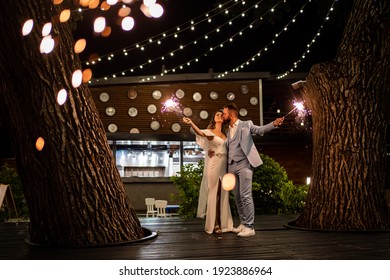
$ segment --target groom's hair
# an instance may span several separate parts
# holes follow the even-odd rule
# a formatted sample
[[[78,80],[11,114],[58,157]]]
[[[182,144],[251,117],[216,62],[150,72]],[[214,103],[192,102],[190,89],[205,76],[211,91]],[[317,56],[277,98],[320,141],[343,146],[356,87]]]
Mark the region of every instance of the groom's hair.
[[[238,114],[238,106],[234,103],[230,103],[224,106],[225,109],[226,107],[229,111],[233,111],[237,116]]]

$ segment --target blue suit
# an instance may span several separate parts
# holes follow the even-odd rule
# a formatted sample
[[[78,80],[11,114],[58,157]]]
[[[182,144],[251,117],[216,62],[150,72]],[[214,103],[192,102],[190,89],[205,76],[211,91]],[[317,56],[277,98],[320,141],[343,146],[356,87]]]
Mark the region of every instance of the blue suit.
[[[232,138],[229,131],[227,135],[228,153],[228,172],[236,175],[236,184],[233,192],[235,200],[241,223],[245,226],[250,228],[254,228],[254,206],[252,192],[252,188],[253,168],[260,166],[262,161],[253,141],[252,135],[262,135],[276,128],[273,124],[273,122],[263,126],[255,126],[252,121],[242,121],[240,120],[238,124],[237,129],[234,136]]]

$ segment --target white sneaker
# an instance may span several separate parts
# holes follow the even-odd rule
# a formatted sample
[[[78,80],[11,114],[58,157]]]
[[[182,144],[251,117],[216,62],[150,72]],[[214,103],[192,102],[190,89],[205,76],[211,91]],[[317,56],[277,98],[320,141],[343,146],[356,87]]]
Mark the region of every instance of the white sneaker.
[[[230,231],[234,233],[239,233],[246,227],[244,225],[240,224],[237,228],[234,228]]]
[[[240,232],[237,235],[237,236],[242,237],[247,237],[254,236],[255,234],[255,230],[251,228],[247,227],[243,227],[245,228]]]

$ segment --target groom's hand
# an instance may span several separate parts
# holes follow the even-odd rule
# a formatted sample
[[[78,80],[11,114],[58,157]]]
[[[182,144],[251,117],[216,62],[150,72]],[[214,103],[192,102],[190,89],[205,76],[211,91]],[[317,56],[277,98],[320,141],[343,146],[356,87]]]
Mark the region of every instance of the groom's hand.
[[[280,118],[276,118],[278,119],[274,120],[273,125],[276,127],[280,126],[283,122],[284,121],[284,117]]]

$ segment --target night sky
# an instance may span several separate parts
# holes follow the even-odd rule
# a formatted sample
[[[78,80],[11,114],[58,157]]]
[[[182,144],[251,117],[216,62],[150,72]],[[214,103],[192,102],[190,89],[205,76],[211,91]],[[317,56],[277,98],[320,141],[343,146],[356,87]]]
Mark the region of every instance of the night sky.
[[[277,76],[289,70],[302,55],[322,24],[321,34],[310,48],[310,52],[298,65],[294,72],[307,72],[314,63],[331,61],[334,57],[341,38],[348,8],[345,1],[324,0],[320,1],[298,0],[247,0],[243,6],[242,1],[230,0],[217,1],[199,0],[157,0],[166,10],[160,19],[146,18],[139,9],[139,2],[130,5],[135,22],[134,29],[126,32],[121,29],[117,12],[120,6],[119,4],[105,12],[98,9],[83,11],[74,34],[75,39],[87,38],[87,47],[80,55],[84,68],[92,68],[94,80],[103,77],[122,76],[122,71],[127,76],[137,76],[160,75],[162,68],[169,70],[168,74],[206,73],[211,69],[216,73],[231,71],[248,60],[261,50],[262,55],[239,72],[258,72],[265,71]],[[106,38],[93,32],[93,20],[98,16],[105,16],[112,29],[111,35]],[[9,140],[0,123],[1,146],[0,157],[10,157],[12,153],[9,146]],[[92,55],[101,57],[103,61],[93,66],[85,64]],[[190,66],[180,69],[176,67],[199,57],[199,62],[192,61]],[[224,13],[225,9],[217,9],[217,2],[229,8],[228,16]],[[330,19],[324,23],[324,19],[333,3],[334,10],[330,15]],[[287,31],[282,30],[297,14],[295,23],[288,25]],[[225,42],[223,48],[218,48],[219,44],[233,37],[233,42]],[[194,20],[195,31],[190,31],[191,20]],[[145,45],[144,51],[135,47],[136,44]],[[257,9],[251,8],[255,3],[260,3]],[[271,5],[276,5],[274,11],[270,12]],[[305,7],[303,13],[298,13],[303,5]],[[144,44],[153,37],[153,43]],[[128,56],[123,55],[123,49],[127,50]],[[146,63],[148,59],[154,60],[152,64]],[[180,45],[187,47],[176,51]],[[244,17],[240,16],[244,10],[247,10]],[[217,46],[211,52],[209,46]],[[114,54],[111,60],[107,59],[110,54]],[[240,30],[244,30],[242,35],[237,35]],[[157,40],[161,40],[161,45],[156,44]],[[181,32],[177,32],[177,27],[181,27]],[[166,55],[174,51],[174,56]],[[212,19],[211,23],[207,22],[208,17]],[[169,35],[164,39],[162,33]],[[253,28],[248,28],[253,21]],[[280,34],[275,40],[275,33]],[[142,64],[146,65],[142,68],[138,66]],[[259,20],[261,15],[264,20]],[[215,31],[220,27],[220,32]],[[176,32],[178,37],[173,37]],[[263,50],[268,46],[268,51]],[[164,56],[165,60],[160,59]]]
[[[343,1],[328,0],[320,1],[296,0],[269,1],[247,0],[243,6],[242,1],[227,0],[223,1],[189,0],[159,0],[166,11],[160,19],[146,18],[140,11],[137,3],[130,5],[135,22],[134,30],[124,31],[120,28],[117,13],[120,5],[112,7],[109,11],[103,12],[98,9],[82,12],[83,18],[78,24],[78,28],[75,33],[75,38],[87,38],[87,48],[80,56],[83,63],[92,57],[101,57],[102,61],[94,66],[83,64],[83,68],[91,68],[94,74],[94,78],[109,77],[113,75],[122,76],[122,71],[127,76],[159,75],[162,68],[170,70],[169,74],[200,73],[207,73],[211,67],[215,73],[231,71],[246,62],[251,61],[239,72],[254,72],[265,71],[277,75],[287,72],[307,49],[313,38],[317,40],[312,45],[294,72],[307,72],[314,63],[331,61],[334,57],[341,38],[346,13]],[[111,36],[105,38],[93,32],[93,19],[102,15],[106,17],[108,23],[112,28]],[[228,7],[229,13],[218,13],[222,9],[216,9],[216,3],[221,3]],[[333,3],[334,10],[330,14],[329,20],[324,20]],[[190,30],[190,20],[194,20],[195,30]],[[261,56],[251,60],[261,50]],[[143,52],[136,44],[146,47]],[[253,8],[255,3],[260,3],[259,8]],[[153,42],[146,44],[150,38],[153,38]],[[319,28],[322,34],[316,37]],[[271,12],[270,4],[276,8]],[[127,50],[127,57],[123,53],[123,49]],[[115,55],[108,61],[109,54]],[[245,17],[240,16],[246,10]],[[184,69],[177,68],[184,64]],[[295,15],[295,23],[291,22]],[[163,33],[171,36],[163,37]],[[157,44],[157,40],[161,40],[161,44]],[[187,61],[192,64],[187,67]],[[299,13],[303,6],[303,13]],[[148,64],[149,59],[154,62]],[[253,28],[248,27],[253,23]],[[238,35],[240,30],[243,35]],[[233,37],[233,42],[228,41]],[[178,32],[177,27],[182,28]],[[219,47],[223,43],[224,48]],[[174,37],[175,32],[178,37]],[[143,68],[138,67],[143,64]],[[173,52],[174,56],[169,55]],[[196,57],[199,61],[195,62]]]

